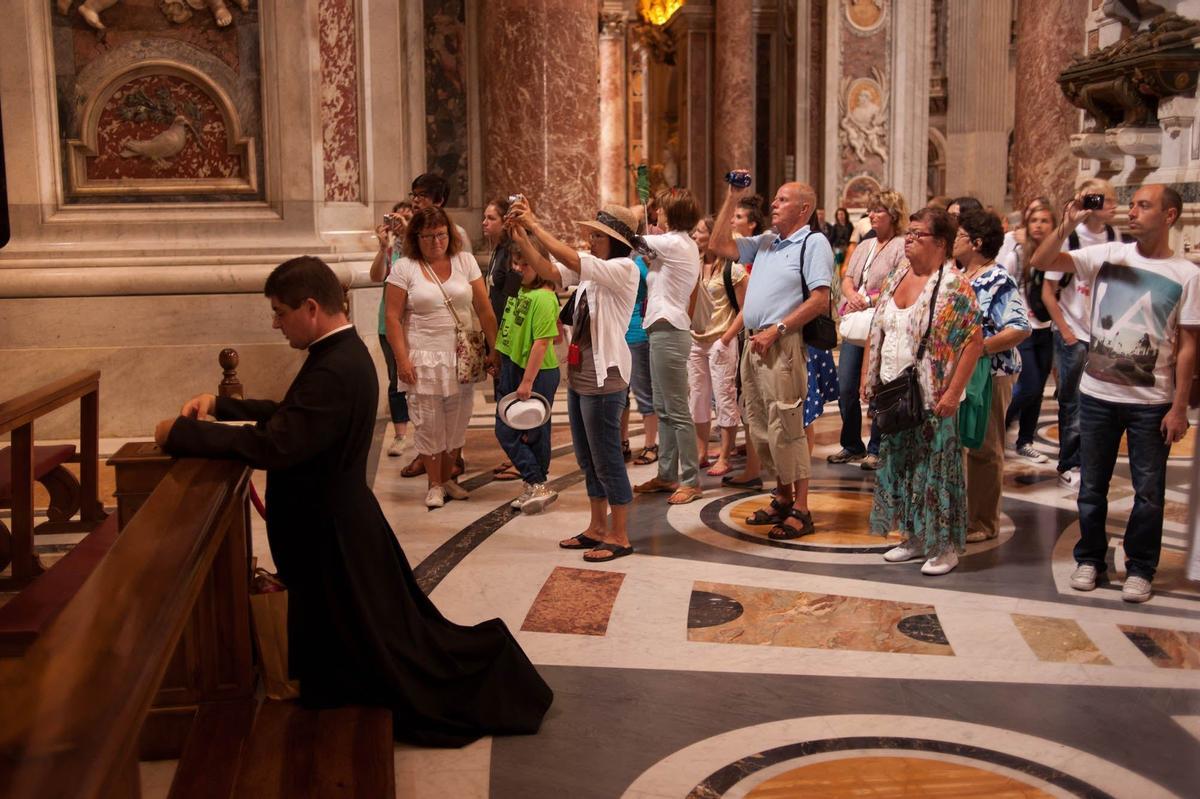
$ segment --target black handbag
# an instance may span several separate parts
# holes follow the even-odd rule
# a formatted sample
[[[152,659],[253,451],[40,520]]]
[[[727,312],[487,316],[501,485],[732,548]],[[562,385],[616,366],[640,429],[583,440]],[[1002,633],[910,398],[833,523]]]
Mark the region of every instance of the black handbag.
[[[874,423],[881,434],[892,434],[915,428],[925,421],[927,414],[924,404],[917,371],[925,353],[934,315],[938,293],[943,274],[944,266],[939,269],[937,279],[931,300],[928,324],[920,342],[914,363],[892,380],[877,386],[874,393],[875,418]]]
[[[832,292],[831,294],[829,313],[821,313],[802,327],[802,334],[805,344],[821,350],[829,351],[837,347],[837,327],[832,317]],[[811,233],[802,240],[802,247],[800,255],[800,272],[802,283],[803,301],[807,301],[810,293],[804,273],[804,259],[807,240]]]

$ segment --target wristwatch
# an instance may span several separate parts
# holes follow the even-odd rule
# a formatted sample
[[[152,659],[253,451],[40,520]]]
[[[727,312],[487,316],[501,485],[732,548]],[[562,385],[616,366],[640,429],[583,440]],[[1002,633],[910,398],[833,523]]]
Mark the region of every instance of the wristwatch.
[[[781,336],[787,333],[788,331],[787,325],[783,322],[779,322],[776,326],[777,333]]]

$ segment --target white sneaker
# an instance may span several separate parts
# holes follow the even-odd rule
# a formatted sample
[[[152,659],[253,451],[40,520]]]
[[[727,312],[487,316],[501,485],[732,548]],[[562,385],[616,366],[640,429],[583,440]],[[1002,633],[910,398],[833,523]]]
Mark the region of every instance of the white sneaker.
[[[946,574],[955,568],[959,562],[957,554],[953,549],[943,554],[927,560],[921,568],[921,572],[926,575],[934,576]]]
[[[1088,563],[1082,563],[1077,565],[1070,578],[1070,586],[1074,589],[1080,591],[1091,591],[1095,589],[1098,575],[1098,569],[1094,564]]]
[[[395,436],[387,450],[387,455],[390,457],[399,457],[403,452],[407,444],[407,436]]]
[[[459,484],[452,480],[449,480],[441,485],[447,498],[454,500],[464,500],[469,499],[470,495],[468,491]]]
[[[510,507],[517,510],[522,509],[523,505],[531,497],[534,488],[533,484],[527,483],[523,483],[523,489],[521,494],[510,502]]]
[[[441,485],[436,485],[429,488],[425,500],[426,507],[431,509],[443,507],[445,503],[445,491]]]
[[[1152,591],[1151,581],[1142,576],[1126,576],[1122,589],[1122,599],[1127,602],[1136,603],[1141,603],[1146,601],[1151,597]]]
[[[1060,473],[1058,478],[1059,486],[1076,492],[1080,489],[1081,477],[1080,468],[1076,467]]]
[[[557,492],[550,489],[545,483],[533,485],[530,497],[522,504],[521,509],[524,514],[534,514],[538,513],[557,499]]]
[[[1017,455],[1034,463],[1042,464],[1048,462],[1048,458],[1034,447],[1032,444],[1025,444],[1015,448],[1015,451]]]
[[[915,559],[921,557],[923,553],[916,548],[915,544],[906,541],[887,551],[883,556],[885,561],[892,563],[897,563]]]

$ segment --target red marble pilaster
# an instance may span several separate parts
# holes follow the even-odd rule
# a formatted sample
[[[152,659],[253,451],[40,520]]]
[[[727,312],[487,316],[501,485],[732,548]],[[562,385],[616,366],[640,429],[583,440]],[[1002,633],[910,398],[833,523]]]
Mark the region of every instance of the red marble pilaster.
[[[486,54],[486,68],[481,71],[481,93],[485,192],[488,196],[524,193],[537,213],[555,233],[575,242],[579,236],[572,220],[593,218],[598,207],[599,95],[597,86],[598,54],[597,4],[592,0],[492,0],[481,5],[480,36],[481,52]]]
[[[1014,172],[1014,203],[1019,209],[1036,196],[1045,195],[1056,201],[1066,197],[1073,188],[1078,163],[1070,151],[1070,136],[1078,131],[1079,112],[1066,101],[1056,80],[1073,56],[1083,52],[1085,45],[1085,21],[1088,0],[1019,0],[1017,10],[1016,102],[1012,159]]]
[[[361,200],[361,161],[360,154],[357,46],[355,8],[353,0],[320,0],[318,15],[318,34],[320,58],[320,105],[324,175],[324,196],[326,201],[352,202]]]
[[[625,203],[627,199],[626,140],[625,56],[627,23],[623,14],[601,14],[601,29],[599,41],[600,138],[599,181],[601,202]]]
[[[715,68],[713,74],[715,100],[713,110],[714,172],[713,185],[719,187],[721,175],[734,168],[752,168],[754,156],[755,107],[755,43],[752,18],[748,4],[737,0],[715,0],[714,17],[715,31],[714,42]],[[723,196],[718,189],[714,194],[714,199]]]

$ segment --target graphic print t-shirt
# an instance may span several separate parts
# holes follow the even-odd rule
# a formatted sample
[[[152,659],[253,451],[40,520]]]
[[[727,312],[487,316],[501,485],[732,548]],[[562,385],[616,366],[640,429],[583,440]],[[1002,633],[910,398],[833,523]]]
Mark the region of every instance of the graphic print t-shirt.
[[[1167,405],[1174,400],[1175,339],[1178,326],[1200,326],[1200,267],[1183,258],[1151,259],[1139,255],[1136,244],[1113,242],[1083,248],[1070,253],[1080,277],[1091,284],[1091,345],[1080,390],[1097,399],[1119,403]]]

